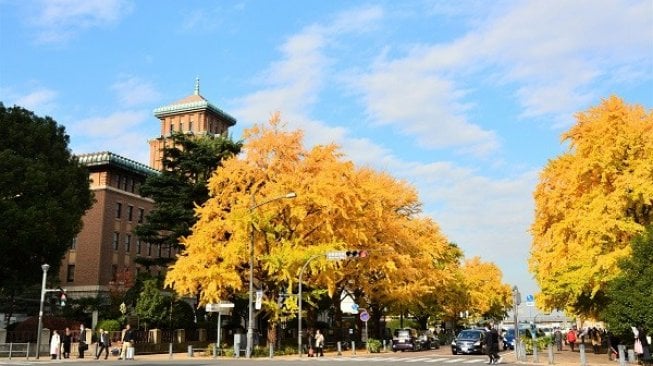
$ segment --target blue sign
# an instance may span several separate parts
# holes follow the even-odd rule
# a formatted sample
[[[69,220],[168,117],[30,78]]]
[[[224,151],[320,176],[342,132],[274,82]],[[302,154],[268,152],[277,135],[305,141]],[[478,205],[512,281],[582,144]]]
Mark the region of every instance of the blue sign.
[[[527,295],[526,300],[528,302],[533,302],[534,300],[534,296],[532,294],[528,294],[530,295]]]
[[[369,313],[365,311],[364,311],[360,313],[359,318],[360,316],[361,321],[366,322],[370,319]]]

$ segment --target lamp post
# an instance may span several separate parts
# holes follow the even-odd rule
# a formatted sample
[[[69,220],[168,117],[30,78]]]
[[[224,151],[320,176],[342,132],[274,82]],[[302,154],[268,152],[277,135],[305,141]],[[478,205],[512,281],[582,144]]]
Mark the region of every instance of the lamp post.
[[[250,226],[250,236],[249,269],[249,288],[248,311],[248,324],[246,346],[246,358],[250,358],[251,356],[253,345],[253,323],[254,319],[253,312],[253,270],[254,260],[255,230],[253,221]],[[290,193],[270,199],[257,204],[255,203],[254,194],[252,194],[252,204],[249,208],[249,212],[252,213],[257,208],[269,203],[279,200],[288,198],[289,199],[297,197],[296,192],[289,192]]]
[[[41,293],[39,314],[37,332],[36,359],[39,359],[40,353],[41,338],[42,328],[42,323],[44,303],[45,298],[46,288],[47,273],[50,267],[48,264],[42,264],[41,268],[43,272]]]
[[[514,325],[515,343],[515,353],[518,359],[520,354],[519,349],[520,344],[519,335],[518,312],[518,307],[521,302],[521,295],[516,285],[512,288],[513,306]]]

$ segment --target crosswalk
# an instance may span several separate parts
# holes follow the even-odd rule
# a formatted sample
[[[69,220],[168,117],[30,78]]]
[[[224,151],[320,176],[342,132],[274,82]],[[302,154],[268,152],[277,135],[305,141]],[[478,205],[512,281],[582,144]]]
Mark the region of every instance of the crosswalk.
[[[317,361],[344,362],[368,362],[391,363],[409,363],[450,364],[456,363],[463,364],[483,364],[487,362],[487,359],[483,358],[446,357],[417,357],[413,358],[407,357],[370,357],[364,356],[358,357],[339,356],[335,357],[305,358],[295,359],[295,361],[305,362],[308,361],[313,362]]]

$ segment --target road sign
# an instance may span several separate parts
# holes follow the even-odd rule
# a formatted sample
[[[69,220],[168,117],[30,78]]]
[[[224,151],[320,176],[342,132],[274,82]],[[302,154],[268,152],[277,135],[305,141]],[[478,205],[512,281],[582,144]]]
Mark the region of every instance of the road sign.
[[[532,307],[535,306],[534,300],[534,296],[531,294],[530,294],[526,296],[526,306]]]
[[[329,251],[331,252],[327,252],[326,256],[328,260],[342,260],[347,258],[347,252],[345,251]]]
[[[369,313],[366,311],[364,311],[360,313],[359,317],[361,321],[366,322],[370,319]]]
[[[223,312],[230,309],[234,307],[234,303],[226,301],[221,301],[218,303],[212,303],[206,304],[206,311],[209,312]]]
[[[261,308],[263,295],[263,291],[261,290],[257,290],[256,292],[255,309],[260,310]]]

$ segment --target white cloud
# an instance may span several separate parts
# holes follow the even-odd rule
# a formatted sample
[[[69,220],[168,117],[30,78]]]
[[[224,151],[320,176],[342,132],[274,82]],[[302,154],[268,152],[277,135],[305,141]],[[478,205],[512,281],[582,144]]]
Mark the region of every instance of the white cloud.
[[[129,107],[137,106],[146,103],[154,102],[160,99],[161,95],[152,84],[137,77],[124,75],[110,87],[117,95],[118,99],[122,105]]]
[[[39,114],[42,113],[50,113],[54,108],[54,103],[57,96],[57,92],[51,89],[43,87],[39,87],[25,95],[15,95],[12,104],[14,104],[35,112]]]
[[[31,9],[35,16],[29,20],[30,24],[39,30],[37,41],[44,43],[56,43],[65,42],[82,30],[94,27],[106,26],[118,22],[122,17],[131,12],[132,6],[128,0],[41,0]]]
[[[132,111],[127,110],[116,112],[108,116],[96,117],[92,117],[73,122],[70,125],[69,129],[77,136],[85,138],[109,138],[121,136],[127,134],[134,129],[151,118],[150,112],[145,110],[136,110]]]

